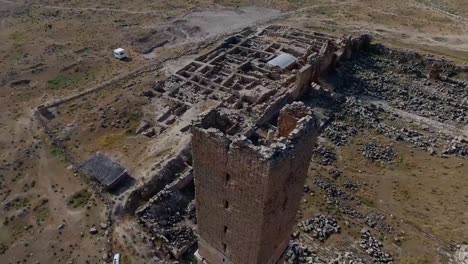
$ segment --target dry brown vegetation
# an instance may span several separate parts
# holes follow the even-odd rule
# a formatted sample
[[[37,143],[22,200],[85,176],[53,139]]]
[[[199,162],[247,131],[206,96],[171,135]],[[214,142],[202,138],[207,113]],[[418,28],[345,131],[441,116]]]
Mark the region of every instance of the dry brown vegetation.
[[[425,232],[432,234],[436,237],[456,244],[465,243],[465,236],[468,232],[465,215],[460,211],[466,204],[466,195],[464,191],[468,186],[465,177],[468,164],[465,159],[456,158],[444,159],[430,155],[426,152],[416,150],[404,144],[390,141],[373,133],[369,133],[359,137],[341,151],[337,167],[346,172],[346,176],[357,182],[366,183],[358,195],[367,206],[381,210],[386,213],[387,218],[396,226],[407,233],[400,246],[405,253],[406,257],[419,257],[424,255],[433,263],[437,258],[437,252],[433,251],[428,245],[434,242],[430,237],[425,236]],[[361,146],[369,142],[370,137],[375,142],[392,146],[398,153],[397,161],[393,164],[380,164],[366,160],[361,154]],[[426,241],[426,247],[420,247],[421,240]],[[394,238],[388,237],[389,242]]]
[[[34,109],[40,105],[93,87],[102,83],[133,72],[153,67],[154,71],[144,72],[141,79],[135,78],[112,85],[96,97],[91,96],[59,109],[63,114],[50,125],[61,132],[69,124],[78,124],[66,144],[78,160],[82,161],[97,150],[106,150],[122,158],[122,162],[138,173],[142,162],[150,169],[151,160],[145,159],[147,138],[136,137],[131,133],[143,118],[158,111],[157,107],[145,105],[145,99],[140,96],[147,86],[164,76],[164,72],[155,73],[165,62],[184,54],[202,52],[193,43],[204,38],[176,43],[158,50],[157,58],[148,60],[143,58],[132,41],[142,39],[161,25],[169,25],[194,11],[245,7],[253,5],[277,9],[286,13],[278,22],[339,35],[345,32],[369,32],[375,37],[375,41],[445,57],[458,63],[468,63],[468,5],[465,0],[309,0],[165,0],[161,1],[83,0],[64,1],[56,0],[15,1],[0,0],[0,258],[2,263],[32,262],[49,263],[84,263],[87,259],[93,263],[100,262],[104,252],[102,243],[105,239],[101,231],[95,236],[89,234],[88,229],[106,221],[106,205],[93,192],[85,180],[73,174],[60,150],[55,149],[33,116]],[[370,164],[355,153],[361,140],[357,140],[340,154],[339,165],[355,180],[369,182],[359,195],[372,206],[392,213],[407,220],[401,227],[411,233],[415,226],[450,241],[467,243],[468,225],[466,221],[467,195],[466,160],[436,158],[393,142],[401,155],[401,160],[389,166]],[[412,253],[403,254],[402,263],[431,263],[438,261],[435,252],[428,252],[418,246],[420,233],[414,231],[415,236],[403,241],[406,250]],[[111,107],[124,116],[111,116],[109,122],[128,119],[128,127],[102,129],[88,125],[98,116],[99,107]],[[130,50],[131,60],[126,62],[117,61],[112,56],[112,50],[120,45]],[[311,198],[310,208],[324,210],[322,202]],[[124,257],[140,264],[141,257],[131,254]],[[163,158],[169,150],[160,150],[158,158]],[[362,172],[355,171],[356,164],[367,169]],[[115,246],[125,252],[125,248],[117,241]],[[345,232],[360,232],[351,228]],[[124,85],[132,85],[128,91]]]

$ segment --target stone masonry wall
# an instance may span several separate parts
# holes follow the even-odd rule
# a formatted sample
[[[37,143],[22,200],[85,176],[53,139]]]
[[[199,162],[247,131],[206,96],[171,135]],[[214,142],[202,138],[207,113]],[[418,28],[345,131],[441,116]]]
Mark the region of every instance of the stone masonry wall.
[[[215,133],[207,133],[201,130],[193,129],[192,143],[193,159],[193,163],[196,168],[194,171],[196,194],[196,200],[198,232],[200,237],[208,241],[211,246],[214,247],[215,251],[210,250],[206,250],[202,243],[199,243],[199,249],[201,254],[215,263],[222,263],[224,256],[220,255],[222,247],[221,243],[222,239],[222,228],[218,223],[223,220],[222,207],[222,193],[217,190],[222,190],[225,173],[225,166],[227,162],[227,153],[230,142],[227,138],[220,136]]]
[[[260,245],[260,236],[262,217],[262,192],[266,176],[261,174],[267,172],[267,163],[259,161],[259,156],[251,149],[245,148],[241,145],[229,148],[230,141],[213,131],[205,131],[194,129],[192,141],[194,156],[196,195],[197,199],[197,213],[199,234],[202,241],[199,245],[200,254],[210,263],[256,263],[257,255]]]
[[[303,186],[318,131],[317,124],[307,111],[299,111],[303,105],[296,103],[286,111],[281,111],[280,116],[284,114],[293,117],[292,122],[288,122],[287,132],[280,143],[270,146],[255,146],[247,139],[241,135],[229,136],[222,132],[225,123],[207,122],[220,129],[212,128],[203,128],[195,126],[192,129],[192,142],[199,237],[199,253],[208,263],[261,264],[275,264],[287,248],[299,205]],[[220,117],[209,115],[210,120],[220,120]]]
[[[302,191],[309,166],[313,148],[318,132],[318,127],[317,130],[311,130],[309,134],[299,140],[289,150],[279,157],[271,161],[268,180],[266,187],[267,188],[265,196],[267,198],[264,211],[264,224],[262,228],[262,245],[259,256],[259,263],[263,263],[274,264],[287,247],[294,224],[296,215],[299,208]]]
[[[263,212],[265,185],[268,175],[269,162],[262,159],[253,149],[240,145],[234,145],[229,152],[229,157],[227,167],[227,171],[230,175],[230,179],[227,185],[227,189],[224,195],[229,203],[229,208],[226,212],[226,226],[228,230],[226,234],[227,253],[232,261],[232,263],[259,263],[258,256],[262,243],[261,225],[264,220]]]

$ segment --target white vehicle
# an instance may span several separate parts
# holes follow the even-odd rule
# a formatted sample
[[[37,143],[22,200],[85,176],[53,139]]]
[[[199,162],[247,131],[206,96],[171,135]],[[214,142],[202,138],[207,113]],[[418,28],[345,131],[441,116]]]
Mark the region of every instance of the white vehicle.
[[[117,59],[121,60],[127,58],[127,54],[125,50],[122,48],[118,48],[114,50],[114,55]]]
[[[120,264],[120,254],[115,254],[113,258],[113,260],[112,264]]]

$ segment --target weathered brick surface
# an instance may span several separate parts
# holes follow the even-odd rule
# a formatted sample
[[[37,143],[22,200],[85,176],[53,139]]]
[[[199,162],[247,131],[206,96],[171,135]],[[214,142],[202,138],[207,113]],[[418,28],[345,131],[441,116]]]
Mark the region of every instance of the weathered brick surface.
[[[309,116],[304,116],[305,111],[300,119],[296,117],[289,127],[281,144],[268,146],[256,146],[242,136],[228,136],[217,129],[194,126],[192,140],[196,193],[198,227],[199,231],[199,253],[208,263],[263,264],[276,263],[286,249],[299,205],[302,189],[318,130],[315,120]],[[287,110],[283,114],[290,114]]]

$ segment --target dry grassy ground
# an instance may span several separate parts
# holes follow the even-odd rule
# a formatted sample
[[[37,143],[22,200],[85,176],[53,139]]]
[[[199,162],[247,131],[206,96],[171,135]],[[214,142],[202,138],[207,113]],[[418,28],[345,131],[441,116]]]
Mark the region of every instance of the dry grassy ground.
[[[409,48],[449,58],[458,63],[468,63],[468,6],[465,0],[393,0],[342,0],[193,0],[133,1],[75,0],[71,1],[47,0],[24,1],[0,0],[0,118],[0,258],[2,263],[32,262],[49,263],[83,263],[87,260],[91,263],[102,262],[104,236],[102,230],[96,235],[89,235],[89,227],[106,221],[104,204],[92,191],[84,180],[72,174],[60,151],[53,148],[32,115],[38,105],[87,89],[106,81],[146,67],[158,68],[162,61],[176,57],[191,49],[191,41],[201,41],[212,28],[201,28],[196,39],[174,43],[160,50],[156,59],[146,60],[137,51],[140,44],[154,46],[160,25],[173,25],[185,15],[198,11],[245,7],[253,5],[277,9],[285,13],[279,22],[305,28],[339,34],[346,32],[369,32],[380,42],[393,46]],[[466,203],[452,201],[464,201],[467,186],[459,160],[440,160],[422,153],[412,153],[404,146],[397,146],[402,154],[402,160],[388,168],[365,163],[353,154],[355,150],[351,146],[343,151],[340,166],[350,168],[357,164],[368,168],[362,173],[350,170],[350,177],[369,182],[369,189],[361,195],[375,206],[402,216],[410,222],[446,239],[461,242],[467,237],[466,216],[462,214]],[[78,145],[76,152],[78,156],[103,148],[115,150],[115,141],[122,139],[129,150],[139,152],[145,143],[132,138],[123,130],[109,129],[96,132],[80,126],[78,139],[89,139],[69,143]],[[145,88],[137,85],[129,97],[121,87],[102,94],[103,98],[90,98],[96,105],[89,109],[71,108],[63,112],[73,113],[69,119],[61,120],[65,124],[79,118],[93,118],[93,108],[113,104],[120,109],[131,108],[130,113],[142,111],[138,106],[145,103],[136,95]],[[132,59],[126,62],[117,61],[112,56],[112,49],[121,46],[128,48]],[[423,255],[416,240],[409,243],[407,248]],[[151,78],[161,78],[162,73],[147,73],[145,85],[150,83]],[[131,103],[125,105],[114,102],[114,97],[126,97]],[[383,175],[380,179],[374,178],[375,174]],[[116,155],[127,154],[118,150]],[[131,256],[137,264],[138,257]],[[133,142],[139,147],[131,148]],[[418,186],[410,190],[407,186]]]
[[[426,152],[417,150],[399,142],[390,140],[370,131],[354,140],[338,152],[336,168],[345,173],[336,181],[338,185],[342,185],[349,180],[360,185],[359,191],[353,194],[361,200],[362,204],[356,208],[364,212],[379,212],[386,217],[385,221],[395,227],[395,232],[391,235],[384,235],[379,238],[386,243],[386,249],[395,255],[399,255],[398,263],[446,263],[447,259],[441,257],[438,251],[441,244],[439,239],[454,244],[466,244],[467,224],[466,216],[462,208],[466,207],[467,199],[465,190],[468,186],[465,176],[468,171],[468,162],[464,159],[455,158],[447,159],[431,156]],[[307,202],[304,206],[304,220],[319,212],[333,215],[339,219],[341,223],[348,221],[351,225],[343,225],[344,229],[340,238],[336,238],[327,244],[339,245],[336,240],[344,240],[351,244],[359,236],[359,232],[364,225],[353,218],[340,213],[326,202],[318,190],[315,196],[304,195]],[[399,155],[397,160],[394,164],[377,163],[369,161],[361,155],[363,145],[370,141],[384,145],[392,145]],[[315,186],[314,181],[317,176],[332,179],[329,167],[316,164],[312,166],[306,183],[310,186]],[[395,246],[395,237],[401,238]]]

